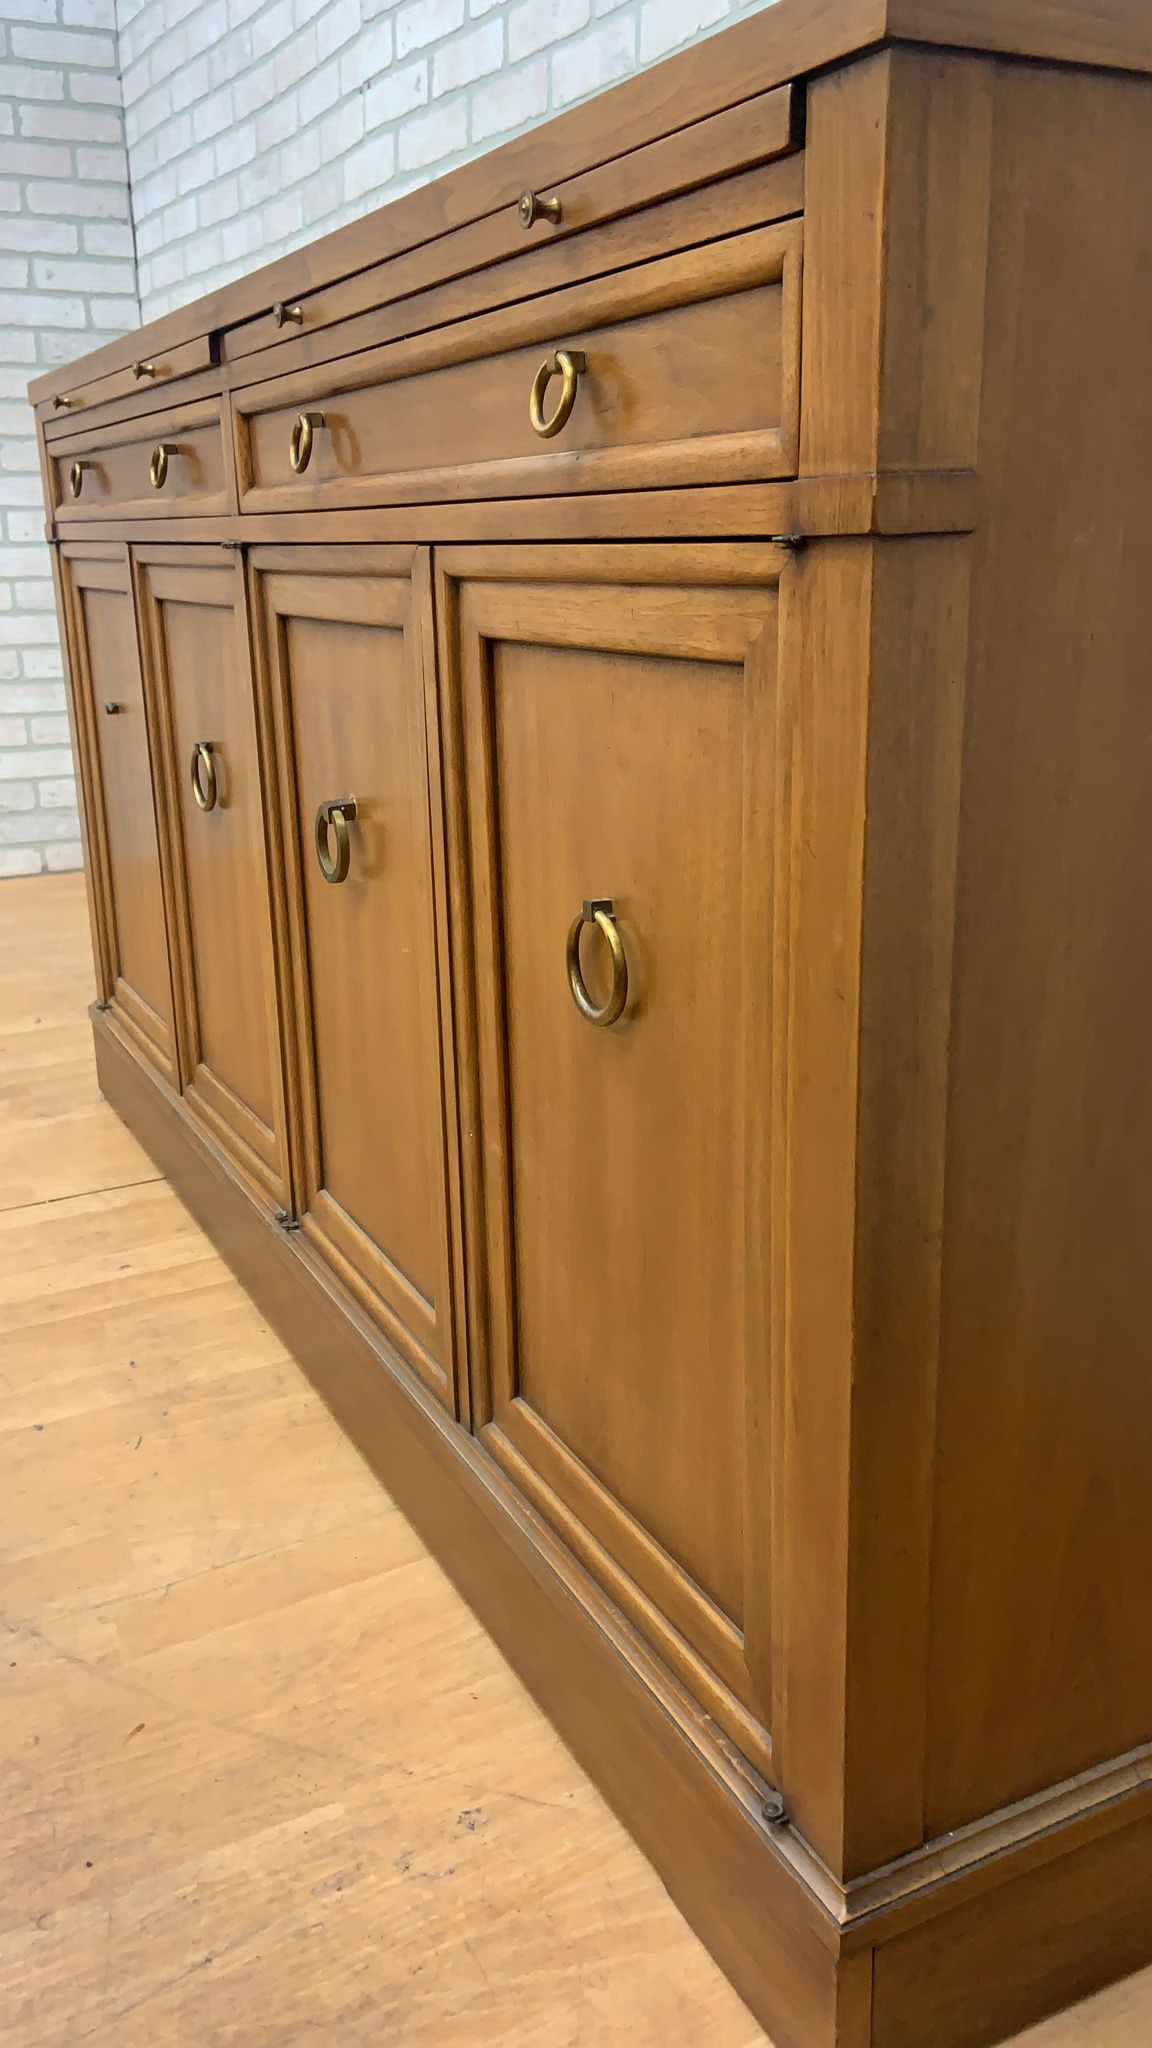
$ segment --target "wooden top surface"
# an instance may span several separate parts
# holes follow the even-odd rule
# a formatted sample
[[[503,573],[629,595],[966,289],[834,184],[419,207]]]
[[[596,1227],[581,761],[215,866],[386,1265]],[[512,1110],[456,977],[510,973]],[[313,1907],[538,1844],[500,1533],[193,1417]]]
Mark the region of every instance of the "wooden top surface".
[[[382,208],[34,381],[28,389],[34,403],[187,341],[264,313],[276,302],[330,283],[514,203],[525,186],[544,189],[781,84],[810,74],[887,42],[914,42],[1152,74],[1152,0],[780,0],[774,5]]]

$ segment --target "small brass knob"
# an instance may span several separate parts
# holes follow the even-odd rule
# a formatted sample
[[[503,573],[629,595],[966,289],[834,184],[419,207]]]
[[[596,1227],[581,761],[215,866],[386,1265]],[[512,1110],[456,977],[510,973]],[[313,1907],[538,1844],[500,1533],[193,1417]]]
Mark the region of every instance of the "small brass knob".
[[[104,708],[106,714],[110,716],[121,714],[122,709],[121,702],[110,700],[105,703]]]
[[[297,304],[288,304],[284,302],[277,302],[272,309],[274,322],[278,328],[282,328],[286,323],[303,324],[303,309]]]
[[[53,410],[57,411],[70,408],[74,404],[74,400],[66,396],[59,394],[53,395],[52,404]]]
[[[138,381],[146,377],[154,377],[157,373],[156,366],[152,361],[141,361],[133,362],[132,371],[134,378]]]
[[[518,204],[518,213],[521,226],[527,231],[531,229],[540,218],[546,219],[554,225],[559,225],[563,217],[563,205],[558,197],[543,198],[532,190],[526,190],[521,194]]]

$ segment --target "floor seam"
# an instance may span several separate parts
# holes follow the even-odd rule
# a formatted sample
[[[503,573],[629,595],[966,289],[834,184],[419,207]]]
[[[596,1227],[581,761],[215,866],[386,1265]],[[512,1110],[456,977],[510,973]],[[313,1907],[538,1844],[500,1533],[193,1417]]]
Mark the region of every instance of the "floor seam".
[[[166,1179],[162,1174],[154,1174],[133,1182],[104,1184],[52,1197],[39,1198],[31,1201],[0,1205],[0,1216],[18,1213],[23,1210],[30,1211],[40,1207],[87,1199],[94,1195],[125,1191],[155,1184]]]

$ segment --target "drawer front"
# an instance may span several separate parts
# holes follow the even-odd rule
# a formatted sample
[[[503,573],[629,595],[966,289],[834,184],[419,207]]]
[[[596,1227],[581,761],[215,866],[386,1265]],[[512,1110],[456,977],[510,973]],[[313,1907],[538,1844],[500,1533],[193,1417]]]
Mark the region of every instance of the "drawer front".
[[[77,383],[69,390],[41,403],[37,411],[48,421],[66,420],[70,415],[105,404],[151,393],[160,395],[176,381],[210,369],[213,363],[210,337],[203,336],[148,357],[141,357],[130,367]]]
[[[345,365],[236,394],[242,510],[259,511],[757,480],[795,473],[797,439],[800,224],[792,221],[658,262],[366,354]],[[566,356],[572,367],[565,380],[559,362]]]
[[[449,814],[467,820],[457,856],[458,933],[476,1000],[467,1130],[474,1132],[477,1238],[469,1246],[477,1337],[473,1413],[486,1446],[746,1751],[767,1768],[770,1347],[765,1272],[772,955],[772,841],[779,550],[760,549],[739,583],[721,558],[711,586],[705,550],[613,562],[642,551],[568,550],[447,553],[442,629],[461,750]]]
[[[208,400],[200,405],[167,413],[155,413],[95,431],[52,439],[49,450],[56,517],[68,521],[107,518],[110,513],[133,517],[219,514],[232,510],[220,402]]]
[[[803,161],[794,141],[798,124],[792,87],[782,87],[598,167],[512,199],[485,217],[431,238],[315,291],[306,291],[303,258],[300,293],[222,336],[221,357],[232,364],[263,355],[264,362],[249,363],[250,374],[271,375],[299,367],[298,355],[315,362],[348,353],[348,346],[367,347],[614,271],[803,211]]]

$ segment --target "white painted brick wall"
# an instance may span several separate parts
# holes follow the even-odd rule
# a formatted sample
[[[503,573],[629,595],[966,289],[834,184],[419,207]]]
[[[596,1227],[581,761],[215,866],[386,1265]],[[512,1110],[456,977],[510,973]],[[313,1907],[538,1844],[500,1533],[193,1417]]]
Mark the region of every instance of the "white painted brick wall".
[[[154,317],[462,162],[771,0],[118,0],[124,107],[144,317]]]
[[[139,314],[119,82],[115,0],[0,0],[0,877],[79,865],[79,831],[48,552],[43,542],[43,515],[33,418],[25,397],[26,384],[39,370],[69,360],[138,322]]]
[[[451,168],[771,0],[2,0],[0,48],[0,486],[5,548],[0,564],[0,873],[72,864],[77,856],[75,820],[60,718],[60,667],[39,534],[39,487],[21,390],[36,364],[64,361],[135,318],[120,105],[127,150],[138,293],[143,318],[153,318]]]

